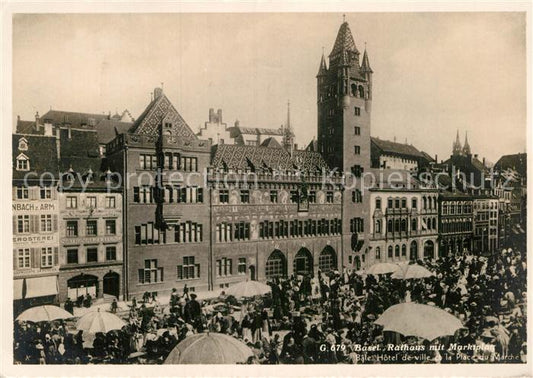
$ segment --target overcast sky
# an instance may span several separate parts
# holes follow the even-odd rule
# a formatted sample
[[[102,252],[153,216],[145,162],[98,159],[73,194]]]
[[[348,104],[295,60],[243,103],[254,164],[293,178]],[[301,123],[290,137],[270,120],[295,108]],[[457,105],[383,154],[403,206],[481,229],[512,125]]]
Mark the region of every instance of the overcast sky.
[[[222,108],[224,121],[232,125],[237,118],[243,126],[278,127],[286,121],[287,101],[291,101],[291,121],[300,145],[307,144],[316,134],[316,76],[323,47],[328,56],[342,21],[342,13],[241,14],[16,15],[13,22],[13,114],[31,121],[38,110],[42,115],[49,109],[100,113],[128,108],[135,118],[142,112],[150,100],[150,92],[164,81],[164,91],[194,131],[207,120],[209,107]],[[502,155],[526,151],[526,35],[525,13],[348,13],[346,17],[358,48],[362,53],[366,42],[374,78],[371,134],[381,138],[410,143],[432,155],[438,154],[439,160],[449,156],[456,131],[460,130],[462,141],[466,130],[473,152],[494,162]]]

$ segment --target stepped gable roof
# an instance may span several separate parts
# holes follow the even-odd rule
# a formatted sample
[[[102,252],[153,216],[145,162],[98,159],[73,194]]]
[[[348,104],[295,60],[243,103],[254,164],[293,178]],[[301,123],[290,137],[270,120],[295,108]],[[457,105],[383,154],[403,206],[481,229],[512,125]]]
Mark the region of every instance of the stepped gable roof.
[[[192,139],[199,139],[175,108],[160,88],[156,88],[156,95],[136,121],[132,125],[127,132],[145,135],[159,135],[159,127],[162,122],[168,122],[172,124],[171,135]]]
[[[44,122],[48,121],[55,125],[61,125],[70,124],[71,127],[76,128],[80,128],[84,126],[94,126],[100,121],[104,119],[109,119],[109,115],[105,114],[87,113],[75,112],[56,110],[50,110],[39,118]]]
[[[36,129],[36,125],[35,121],[31,121],[17,120],[16,129],[16,133],[21,134],[27,134],[44,135],[44,128],[40,128]]]
[[[526,177],[527,175],[527,153],[517,153],[519,154],[503,155],[497,162],[494,168],[497,170],[506,170],[510,168],[516,170],[521,176]]]
[[[112,140],[118,135],[127,132],[132,125],[132,122],[123,122],[116,120],[111,120],[103,119],[94,127],[98,134],[98,140],[100,144],[106,144]]]
[[[388,154],[408,156],[416,158],[421,158],[425,157],[420,151],[413,146],[408,144],[399,143],[372,137],[371,140],[372,144],[384,153]]]
[[[12,134],[12,159],[13,169],[12,171],[14,180],[23,179],[28,172],[35,172],[39,177],[42,173],[49,172],[57,177],[58,163],[56,143],[56,138],[52,136],[30,135]],[[16,158],[22,154],[28,158],[30,170],[28,171],[16,171]],[[27,149],[23,149],[19,150],[19,143],[23,137],[27,143]],[[37,180],[39,178],[34,176]]]

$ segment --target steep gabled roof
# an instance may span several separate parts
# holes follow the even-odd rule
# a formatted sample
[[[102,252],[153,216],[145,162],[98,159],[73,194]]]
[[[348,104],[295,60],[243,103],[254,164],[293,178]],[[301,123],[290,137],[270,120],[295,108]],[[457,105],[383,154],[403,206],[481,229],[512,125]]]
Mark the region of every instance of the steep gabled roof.
[[[155,92],[158,93],[146,108],[139,118],[132,125],[128,132],[133,133],[147,135],[158,135],[159,131],[158,128],[162,122],[167,122],[172,123],[172,127],[171,131],[174,136],[183,137],[191,139],[198,139],[195,134],[178,112],[163,92],[161,90]]]
[[[270,138],[266,138],[261,144],[261,146],[265,147],[274,148],[282,148],[282,147],[276,139],[272,137],[268,137]]]
[[[17,120],[16,129],[16,133],[21,134],[27,134],[44,135],[44,130],[45,129],[41,128],[36,129],[36,125],[35,121],[29,121]]]
[[[352,33],[347,22],[343,22],[343,24],[341,25],[336,38],[334,46],[330,54],[330,56],[336,55],[346,50],[358,52],[355,43]]]

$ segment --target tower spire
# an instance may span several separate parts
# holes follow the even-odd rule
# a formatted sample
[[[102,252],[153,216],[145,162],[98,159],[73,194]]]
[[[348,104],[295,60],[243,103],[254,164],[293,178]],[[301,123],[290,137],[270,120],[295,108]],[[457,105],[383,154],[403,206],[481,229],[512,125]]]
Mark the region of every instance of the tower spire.
[[[317,76],[321,76],[326,75],[327,71],[327,67],[324,52],[324,48],[322,48],[322,55],[318,73],[317,72]]]
[[[362,61],[361,70],[362,72],[367,73],[373,73],[373,72],[370,66],[366,46],[366,41],[365,44],[365,48]]]
[[[465,132],[465,140],[463,148],[463,153],[464,155],[468,155],[471,154],[471,149],[469,145],[468,140],[467,132]]]
[[[463,152],[460,140],[459,134],[459,130],[457,130],[456,139],[454,143],[453,144],[453,155],[461,155]]]

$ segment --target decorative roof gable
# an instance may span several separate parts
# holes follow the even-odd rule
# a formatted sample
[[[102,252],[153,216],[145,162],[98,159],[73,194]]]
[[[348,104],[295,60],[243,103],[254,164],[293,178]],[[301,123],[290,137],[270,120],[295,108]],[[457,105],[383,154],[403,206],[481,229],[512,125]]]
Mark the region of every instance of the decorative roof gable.
[[[197,139],[197,137],[172,104],[158,87],[155,92],[157,94],[152,102],[148,106],[138,119],[133,124],[129,131],[131,133],[154,136],[160,134],[158,129],[162,122],[171,126],[164,129],[164,133],[171,134],[175,136],[193,139]]]

